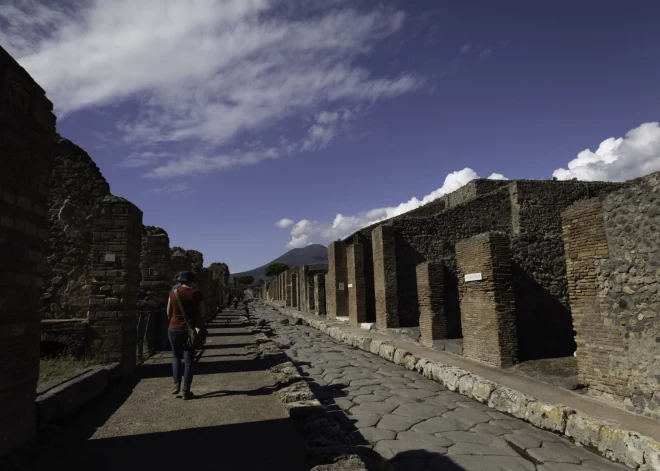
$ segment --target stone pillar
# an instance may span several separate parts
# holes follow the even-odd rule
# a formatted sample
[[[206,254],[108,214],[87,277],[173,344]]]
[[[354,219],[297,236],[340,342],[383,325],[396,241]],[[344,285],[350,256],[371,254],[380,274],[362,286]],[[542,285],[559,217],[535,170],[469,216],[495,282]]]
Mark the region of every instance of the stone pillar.
[[[364,248],[362,244],[355,243],[348,246],[346,250],[347,254],[347,262],[348,302],[349,322],[353,325],[359,325],[360,323],[367,322],[367,301],[366,286],[364,266]]]
[[[448,324],[444,308],[444,264],[441,262],[435,262],[431,261],[417,265],[416,270],[416,274],[420,315],[419,328],[420,326],[420,343],[425,346],[433,347],[433,340],[446,339],[448,335]]]
[[[290,296],[291,302],[290,306],[293,308],[298,308],[298,278],[299,278],[297,273],[292,273],[290,276]]]
[[[328,247],[328,272],[326,276],[326,288],[327,311],[328,318],[343,317],[348,316],[347,274],[346,271],[346,251],[345,244],[341,241],[332,242]]]
[[[600,302],[605,300],[598,297],[597,274],[597,260],[610,257],[604,222],[601,201],[591,200],[569,207],[562,215],[562,228],[566,261],[569,301],[576,335],[578,371],[578,380],[580,384],[593,386],[624,395],[626,379],[617,378],[610,361],[610,356],[619,354],[623,349],[621,334],[616,324],[607,325],[606,319],[601,313]],[[604,382],[608,387],[603,387]]]
[[[510,367],[517,362],[517,341],[514,294],[513,290],[512,263],[509,237],[500,233],[484,233],[456,244],[456,254],[463,338],[463,356],[502,368]]]
[[[399,327],[398,302],[397,268],[394,227],[389,225],[382,225],[375,228],[372,232],[372,242],[374,273],[374,282],[376,321],[377,328],[381,330]]]
[[[307,307],[308,312],[315,312],[316,308],[315,300],[314,295],[314,276],[307,276],[305,282],[306,292],[306,301],[308,308]]]
[[[325,274],[318,274],[314,276],[314,301],[316,308],[315,310],[316,314],[324,316],[326,315],[326,304],[325,287],[326,289]]]
[[[100,199],[95,210],[92,255],[92,281],[91,285],[89,315],[91,351],[99,356],[103,363],[120,362],[122,374],[126,374],[133,370],[136,364],[136,316],[137,290],[140,283],[140,264],[142,213],[137,207],[125,199],[113,196],[107,196]]]
[[[43,91],[6,51],[0,47],[0,160],[2,167],[0,174],[0,405],[0,456],[21,445],[35,434],[35,396],[39,370],[40,320],[38,314],[46,254],[44,243],[48,233],[46,212],[51,161],[50,152],[55,133],[55,117],[52,113],[52,105]]]
[[[284,272],[283,281],[285,296],[284,298],[286,307],[291,307],[292,305],[293,292],[292,288],[292,282],[291,269],[289,269]]]
[[[149,351],[169,349],[169,343],[167,332],[169,323],[166,316],[168,294],[172,286],[171,281],[173,276],[171,265],[169,238],[167,234],[163,229],[151,226],[146,226],[143,231],[142,236],[140,269],[141,273],[141,279],[138,294],[137,308],[138,316],[138,352],[143,353],[140,347],[143,337],[147,342],[147,347]]]
[[[298,296],[299,299],[298,308],[299,311],[303,311],[310,312],[308,301],[307,292],[308,265],[302,265],[298,271],[298,289],[299,287]]]

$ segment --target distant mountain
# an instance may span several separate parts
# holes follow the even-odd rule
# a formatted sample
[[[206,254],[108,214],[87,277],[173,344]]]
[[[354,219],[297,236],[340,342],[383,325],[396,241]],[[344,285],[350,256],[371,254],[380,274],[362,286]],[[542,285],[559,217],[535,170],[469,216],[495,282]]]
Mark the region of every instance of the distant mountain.
[[[271,263],[283,263],[292,268],[307,264],[308,265],[320,263],[327,263],[328,259],[328,254],[327,247],[318,244],[314,244],[303,248],[294,249],[284,254],[278,258],[260,267],[245,272],[232,274],[231,277],[242,276],[252,276],[256,279],[266,279],[265,274],[265,270]]]

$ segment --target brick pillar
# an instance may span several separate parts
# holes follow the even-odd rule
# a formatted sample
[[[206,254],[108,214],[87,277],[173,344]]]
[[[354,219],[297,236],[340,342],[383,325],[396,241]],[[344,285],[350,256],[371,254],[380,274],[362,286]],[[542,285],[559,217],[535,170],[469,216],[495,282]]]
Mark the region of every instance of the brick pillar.
[[[309,312],[309,307],[307,293],[308,265],[303,265],[299,268],[298,275],[299,300],[298,309],[300,311],[305,311]]]
[[[136,360],[136,314],[137,290],[140,283],[140,264],[142,212],[134,205],[121,197],[107,196],[98,201],[95,211],[92,256],[92,277],[89,312],[91,351],[98,354],[104,363],[120,362],[122,373],[126,374],[135,368]]]
[[[332,242],[328,247],[328,272],[326,276],[326,288],[327,314],[329,318],[342,317],[348,316],[347,272],[346,263],[346,251],[345,244],[341,241]]]
[[[148,350],[169,350],[169,343],[167,332],[169,323],[165,314],[167,304],[168,294],[172,286],[171,282],[173,275],[171,267],[171,260],[168,234],[163,229],[149,226],[144,228],[142,235],[140,271],[141,275],[137,304],[139,325],[138,334],[147,340]],[[143,339],[139,338],[138,343]]]
[[[55,133],[55,117],[52,113],[52,106],[45,93],[17,63],[0,46],[0,162],[2,166],[0,173],[0,405],[0,456],[19,446],[33,436],[35,429],[35,408],[34,404],[39,368],[40,324],[38,313],[46,254],[44,243],[48,232],[46,212],[51,161],[50,151]]]
[[[502,368],[510,367],[517,362],[517,340],[514,296],[513,292],[512,263],[508,236],[498,233],[484,233],[456,244],[456,254],[463,339],[463,355]],[[465,275],[481,273],[482,280],[477,281],[465,281]]]
[[[420,315],[419,328],[420,326],[420,343],[425,346],[432,347],[434,340],[442,339],[446,339],[448,335],[448,325],[444,307],[444,264],[441,262],[428,262],[417,265],[416,270],[416,274]]]
[[[608,326],[602,317],[597,292],[597,275],[596,260],[609,258],[609,250],[605,231],[602,206],[600,202],[591,200],[574,205],[562,213],[562,228],[566,261],[569,298],[574,328],[577,334],[575,339],[577,346],[578,380],[580,384],[593,386],[622,395],[626,394],[626,379],[617,378],[611,367],[610,356],[618,354],[617,350],[623,350],[621,333],[617,325]]]
[[[293,295],[291,278],[291,269],[287,269],[283,274],[284,299],[286,307],[292,307],[292,297]]]
[[[375,228],[372,232],[372,242],[374,273],[374,282],[376,321],[377,328],[383,330],[390,328],[399,327],[398,302],[397,270],[394,230],[393,226],[382,225]]]
[[[314,276],[314,302],[316,307],[315,314],[326,316],[326,301],[325,290],[326,286],[324,274],[318,274]]]
[[[353,326],[367,321],[367,301],[366,286],[364,266],[364,248],[362,244],[356,243],[348,246],[346,250],[347,267],[348,297],[348,307],[349,321]]]

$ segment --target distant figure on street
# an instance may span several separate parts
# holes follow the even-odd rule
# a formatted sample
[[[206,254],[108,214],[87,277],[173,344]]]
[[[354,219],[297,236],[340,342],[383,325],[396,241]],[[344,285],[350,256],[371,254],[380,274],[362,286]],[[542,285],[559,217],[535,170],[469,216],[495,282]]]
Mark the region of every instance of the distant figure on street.
[[[233,301],[234,303],[234,309],[237,310],[238,308],[238,297],[235,296]]]
[[[229,309],[230,307],[231,302],[231,298],[229,293],[227,293],[225,297],[225,301],[226,309]]]
[[[174,384],[172,394],[177,395],[181,390],[182,375],[181,370],[181,363],[183,359],[185,367],[183,375],[183,400],[193,399],[193,394],[190,390],[193,377],[192,369],[195,352],[193,348],[188,345],[189,329],[204,329],[205,319],[205,312],[202,293],[190,286],[194,281],[193,273],[184,271],[179,274],[177,281],[180,287],[174,289],[168,294],[167,315],[169,322],[168,335],[172,349],[172,365]],[[182,313],[179,304],[179,300],[183,309]]]

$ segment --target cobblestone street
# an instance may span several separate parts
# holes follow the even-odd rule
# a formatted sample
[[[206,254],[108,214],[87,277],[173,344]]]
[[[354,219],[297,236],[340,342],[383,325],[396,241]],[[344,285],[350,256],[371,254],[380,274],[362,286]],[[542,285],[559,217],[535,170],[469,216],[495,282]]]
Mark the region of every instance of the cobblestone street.
[[[606,471],[630,469],[622,465],[615,464],[553,433],[539,429],[444,388],[433,381],[374,355],[339,342],[311,327],[300,325],[288,325],[290,319],[267,307],[257,306],[255,315],[267,321],[275,334],[272,338],[298,366],[329,413],[337,418],[346,430],[351,430],[357,446],[370,448],[392,462],[394,470],[418,471],[427,470],[551,471],[592,470]]]

